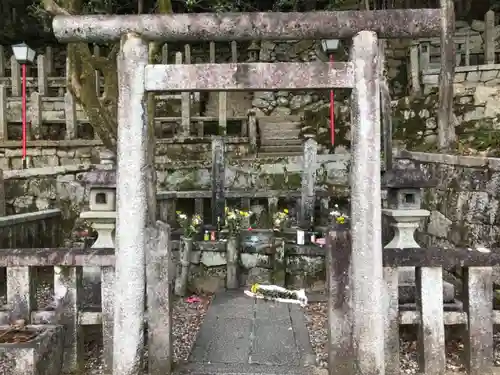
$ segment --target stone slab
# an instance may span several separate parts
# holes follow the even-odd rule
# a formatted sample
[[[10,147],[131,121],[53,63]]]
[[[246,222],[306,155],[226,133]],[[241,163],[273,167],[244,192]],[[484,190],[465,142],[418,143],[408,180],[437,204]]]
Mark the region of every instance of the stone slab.
[[[294,333],[290,323],[286,324],[276,324],[276,321],[266,319],[264,320],[255,320],[254,333],[255,333],[250,357],[250,363],[266,365],[287,365],[298,366],[300,362],[298,349],[295,342]],[[288,310],[287,315],[289,320]]]
[[[233,375],[237,374],[240,375],[312,375],[327,374],[326,370],[319,370],[315,367],[311,366],[307,367],[287,366],[270,366],[254,364],[219,364],[197,363],[187,363],[178,367],[174,373],[176,375]]]
[[[216,294],[205,317],[205,321],[220,317],[229,318],[244,318],[251,319],[253,318],[254,304],[255,304],[253,300],[244,295],[242,291],[238,290],[236,291],[228,291]]]
[[[196,362],[219,363],[248,363],[251,345],[250,338],[253,323],[251,319],[245,318],[230,318],[222,317],[214,321],[205,321],[211,326],[203,324],[190,357],[190,361]]]
[[[315,356],[311,346],[303,312],[300,306],[253,299],[244,295],[242,290],[220,292],[216,294],[209,308],[190,356],[189,362],[200,366],[208,364],[222,364],[226,365],[237,364],[244,366],[257,365],[283,368],[276,373],[289,373],[287,368],[296,366],[300,368],[315,363]],[[252,373],[259,373],[256,368],[252,368]],[[271,371],[270,367],[264,371]]]
[[[262,320],[279,321],[281,324],[290,326],[290,312],[288,304],[280,303],[272,301],[257,300],[254,307],[255,311],[255,319]]]
[[[306,319],[304,314],[304,310],[300,307],[296,305],[290,305],[290,316],[292,327],[293,327],[295,340],[299,354],[300,358],[301,366],[307,366],[316,364],[316,355],[312,347],[308,329],[306,323]]]

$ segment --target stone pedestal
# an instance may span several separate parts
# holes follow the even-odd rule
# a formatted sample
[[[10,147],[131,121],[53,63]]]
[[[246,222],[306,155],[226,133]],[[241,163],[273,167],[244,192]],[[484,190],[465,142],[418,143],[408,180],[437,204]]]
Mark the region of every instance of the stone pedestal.
[[[91,248],[115,248],[116,211],[88,211],[80,214],[81,218],[89,221],[97,233],[97,239]],[[86,281],[93,283],[99,283],[101,280],[101,271],[100,267],[84,267],[83,272],[83,276]]]
[[[81,218],[89,221],[98,234],[96,242],[93,244],[92,248],[114,248],[115,246],[116,211],[88,211],[80,214]]]
[[[419,225],[421,219],[429,216],[431,212],[421,209],[383,209],[382,214],[388,216],[392,221],[390,225],[394,228],[395,233],[394,238],[384,247],[389,248],[418,248],[420,247],[414,238],[414,234]],[[416,298],[415,267],[398,267],[399,291],[399,301],[404,304],[409,303],[414,303]],[[452,284],[445,282],[443,284],[443,298],[445,303],[449,303],[454,301],[455,292]]]

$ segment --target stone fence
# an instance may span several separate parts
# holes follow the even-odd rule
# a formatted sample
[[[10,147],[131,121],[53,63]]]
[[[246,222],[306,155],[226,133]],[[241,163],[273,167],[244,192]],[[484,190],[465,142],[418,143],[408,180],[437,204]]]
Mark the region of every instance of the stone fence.
[[[0,241],[0,248],[13,248],[50,247],[54,247],[62,244],[61,227],[61,211],[58,209],[47,209],[39,211],[0,217],[0,226],[1,230]]]
[[[54,75],[53,47],[47,47],[43,53],[37,56],[35,75],[27,77],[27,88],[29,93],[28,116],[31,131],[29,137],[36,140],[45,139],[67,139],[88,138],[88,133],[94,133],[88,126],[88,118],[73,96],[66,88],[66,73]],[[178,134],[187,137],[194,135],[200,137],[209,132],[208,128],[216,124],[216,134],[226,135],[228,126],[237,129],[236,134],[243,136],[256,135],[254,116],[248,117],[246,113],[235,114],[228,100],[226,92],[219,92],[217,100],[217,116],[202,114],[200,106],[200,93],[183,93],[176,95],[156,95],[157,102],[158,114],[155,120],[159,134],[163,132]],[[13,55],[7,60],[4,47],[0,45],[0,140],[19,139],[19,129],[13,125],[21,123],[21,81],[20,66]],[[196,56],[193,61],[191,45],[185,44],[183,52],[174,52],[174,61],[168,43],[162,47],[162,63],[188,64],[200,61],[201,56]],[[221,62],[220,57],[216,55],[216,44],[212,41],[209,45],[209,63]],[[233,41],[230,45],[230,62],[238,62],[239,56],[237,43]],[[104,82],[96,70],[96,78],[97,96],[101,95]],[[165,108],[173,104],[180,108],[180,114],[165,113]],[[250,48],[247,56],[243,56],[244,60],[255,61],[259,55]],[[94,56],[100,56],[100,46],[94,46]],[[8,69],[10,77],[4,76]],[[223,53],[222,62],[227,62]],[[165,135],[157,134],[160,138]]]
[[[453,39],[456,46],[456,65],[454,83],[469,83],[474,86],[481,83],[489,86],[497,86],[500,82],[498,76],[500,68],[496,57],[500,50],[497,44],[500,28],[495,25],[495,13],[490,10],[485,15],[484,22],[476,20],[470,26],[458,27]],[[410,48],[410,75],[413,94],[419,94],[423,85],[424,94],[438,86],[440,69],[440,48],[441,42],[440,38],[427,38],[414,41]]]

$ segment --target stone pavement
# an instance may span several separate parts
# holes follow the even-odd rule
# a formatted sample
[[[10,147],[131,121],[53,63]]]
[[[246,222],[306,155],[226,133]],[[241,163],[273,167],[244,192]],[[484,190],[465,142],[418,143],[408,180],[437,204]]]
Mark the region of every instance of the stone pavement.
[[[313,372],[310,366],[315,366],[315,356],[311,346],[302,308],[296,305],[263,301],[244,296],[243,290],[221,292],[215,296],[208,310],[187,364],[181,367],[180,372],[194,374],[309,374]]]

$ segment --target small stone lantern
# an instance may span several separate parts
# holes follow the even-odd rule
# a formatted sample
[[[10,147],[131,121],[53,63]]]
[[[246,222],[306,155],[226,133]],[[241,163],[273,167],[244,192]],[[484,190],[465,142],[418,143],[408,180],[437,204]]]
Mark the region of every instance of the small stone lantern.
[[[384,248],[418,248],[420,247],[415,240],[414,235],[422,219],[430,215],[429,211],[421,208],[422,200],[422,189],[436,187],[437,181],[429,178],[408,159],[400,159],[393,169],[386,171],[382,178],[382,184],[387,190],[387,208],[382,209],[382,214],[392,219],[390,225],[395,231],[393,239]],[[409,303],[415,301],[415,271],[414,267],[399,267],[400,303]],[[444,302],[452,302],[454,298],[454,285],[444,282]]]
[[[250,45],[249,45],[247,49],[248,55],[248,62],[257,62],[259,59],[260,46],[254,41],[252,41]]]
[[[99,170],[87,173],[85,177],[85,182],[90,185],[89,206],[89,211],[81,213],[80,217],[91,222],[93,228],[97,231],[98,235],[97,239],[92,248],[115,248],[115,243],[114,239],[116,223],[116,174],[114,170]]]
[[[391,225],[395,231],[395,235],[391,242],[385,247],[390,248],[415,248],[419,247],[414,238],[414,232],[418,227],[422,218],[428,217],[431,213],[427,210],[421,209],[422,199],[422,188],[436,187],[436,182],[426,177],[424,173],[415,167],[410,161],[404,160],[400,160],[398,165],[384,174],[382,180],[382,184],[387,190],[387,208],[383,209],[382,213],[392,219]]]

